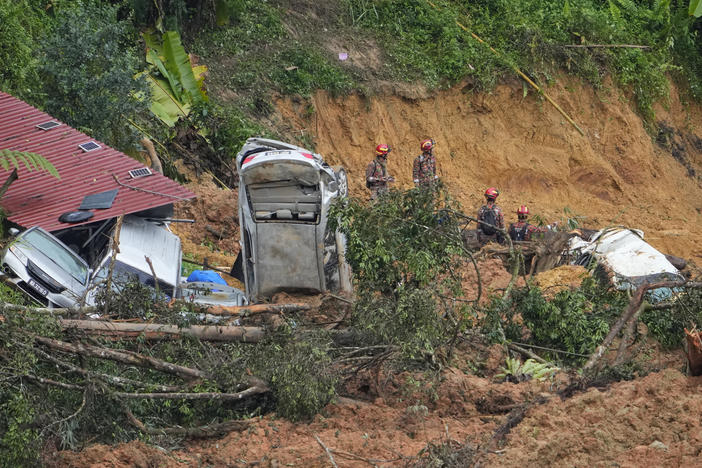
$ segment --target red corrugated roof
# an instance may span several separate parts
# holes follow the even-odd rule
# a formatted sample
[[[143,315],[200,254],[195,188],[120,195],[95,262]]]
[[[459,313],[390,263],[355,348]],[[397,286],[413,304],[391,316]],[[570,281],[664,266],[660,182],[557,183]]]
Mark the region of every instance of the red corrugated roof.
[[[127,171],[146,167],[138,161],[64,124],[47,131],[39,129],[36,125],[57,119],[5,93],[0,92],[0,150],[7,149],[37,153],[51,162],[61,175],[60,181],[45,172],[27,170],[23,165],[18,171],[19,179],[13,182],[6,194],[0,200],[0,204],[9,215],[7,219],[25,227],[40,226],[48,231],[54,231],[84,223],[62,223],[58,219],[61,214],[79,209],[84,196],[119,189],[111,208],[105,209],[93,209],[94,216],[85,223],[94,222],[165,205],[196,197],[193,193],[161,174],[132,179]],[[95,140],[102,148],[84,153],[78,145]],[[0,186],[12,172],[12,168],[6,171],[0,168]]]

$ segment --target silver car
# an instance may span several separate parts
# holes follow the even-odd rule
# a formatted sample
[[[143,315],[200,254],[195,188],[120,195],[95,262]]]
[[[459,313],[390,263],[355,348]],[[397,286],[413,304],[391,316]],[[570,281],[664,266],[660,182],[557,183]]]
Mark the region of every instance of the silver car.
[[[280,290],[297,290],[315,292],[340,290],[350,290],[350,273],[344,259],[345,240],[342,235],[327,228],[328,212],[332,201],[348,194],[346,173],[342,167],[329,167],[320,155],[300,147],[271,139],[249,138],[235,158],[240,179],[238,204],[241,235],[241,250],[231,274],[244,282],[248,298],[253,301],[268,297]]]
[[[33,227],[19,234],[4,251],[2,257],[2,271],[9,281],[44,306],[65,308],[78,306],[84,299],[91,273],[87,263],[58,239],[39,227]]]

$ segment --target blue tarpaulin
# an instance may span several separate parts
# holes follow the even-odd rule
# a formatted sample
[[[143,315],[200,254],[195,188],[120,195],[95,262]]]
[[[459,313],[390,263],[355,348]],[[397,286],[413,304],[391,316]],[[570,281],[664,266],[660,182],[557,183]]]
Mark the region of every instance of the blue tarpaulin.
[[[187,282],[211,282],[219,284],[227,285],[226,281],[216,272],[212,270],[194,270],[186,279]]]

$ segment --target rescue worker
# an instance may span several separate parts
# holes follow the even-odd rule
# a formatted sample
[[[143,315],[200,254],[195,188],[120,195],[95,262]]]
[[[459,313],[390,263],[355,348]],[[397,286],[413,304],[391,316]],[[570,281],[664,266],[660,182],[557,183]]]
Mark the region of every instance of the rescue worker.
[[[504,218],[500,208],[496,203],[496,199],[500,192],[494,187],[490,187],[485,192],[486,204],[479,209],[477,219],[482,222],[478,222],[478,241],[483,244],[493,241],[500,243],[504,243],[504,236],[501,230],[504,230]]]
[[[436,174],[436,160],[433,154],[433,148],[435,145],[434,139],[424,139],[420,145],[422,152],[414,161],[413,166],[413,181],[416,187],[423,186],[427,187],[432,185],[438,177]]]
[[[376,146],[376,157],[368,165],[366,169],[366,187],[370,189],[371,193],[371,201],[376,199],[383,194],[388,192],[388,183],[394,182],[394,178],[388,174],[387,167],[387,158],[391,148],[386,144],[380,144]]]
[[[517,211],[518,220],[517,223],[512,223],[509,228],[508,233],[510,237],[513,241],[532,241],[535,233],[542,233],[546,231],[546,229],[535,226],[527,222],[529,211],[527,205],[521,205]]]

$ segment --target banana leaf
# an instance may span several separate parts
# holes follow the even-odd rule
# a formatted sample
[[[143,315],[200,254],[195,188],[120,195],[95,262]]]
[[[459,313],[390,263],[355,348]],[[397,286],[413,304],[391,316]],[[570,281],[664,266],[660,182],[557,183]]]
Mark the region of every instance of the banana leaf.
[[[700,0],[691,0],[689,6],[689,15],[698,18],[702,15],[702,1]]]
[[[152,49],[147,52],[147,61],[157,67],[162,77],[168,81],[169,87],[169,92],[172,96],[176,96],[180,98],[183,96],[183,92],[181,84],[178,81],[172,74],[168,72],[166,66],[155,51]],[[180,103],[184,103],[184,99],[179,99]]]
[[[189,101],[195,104],[207,101],[207,97],[203,90],[199,87],[193,71],[190,59],[181,43],[179,34],[174,31],[168,31],[163,36],[163,49],[166,67],[171,75],[177,79],[182,87],[181,102]],[[190,99],[185,98],[186,93]]]
[[[170,85],[166,80],[153,77],[152,75],[147,75],[151,90],[151,103],[150,110],[155,115],[169,127],[173,127],[178,120],[182,117],[186,117],[189,113],[191,108],[190,104],[181,102],[170,93]]]

